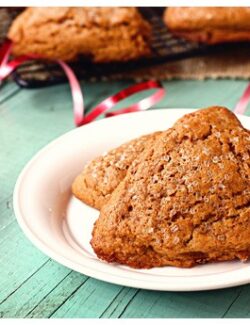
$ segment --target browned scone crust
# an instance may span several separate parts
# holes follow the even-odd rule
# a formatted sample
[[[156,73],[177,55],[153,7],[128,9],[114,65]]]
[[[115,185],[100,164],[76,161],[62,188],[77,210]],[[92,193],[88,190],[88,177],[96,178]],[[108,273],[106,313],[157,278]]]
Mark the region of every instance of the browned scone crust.
[[[59,59],[68,61],[76,59],[80,54],[90,58],[95,62],[127,61],[150,55],[151,50],[149,45],[150,41],[151,28],[147,21],[143,19],[137,9],[132,7],[97,7],[58,7],[44,8],[34,7],[27,9],[15,19],[9,31],[8,36],[14,43],[13,50],[14,55],[19,55],[31,53],[38,54],[50,59]]]
[[[203,43],[214,44],[224,42],[250,41],[250,7],[171,7],[166,9],[164,15],[164,22],[172,33],[176,35],[192,41],[205,42]]]
[[[155,141],[155,145],[147,148],[137,161],[132,164],[124,180],[113,193],[110,200],[102,209],[99,218],[96,222],[93,230],[91,244],[98,257],[109,262],[116,262],[137,268],[148,268],[169,265],[181,267],[189,267],[202,263],[239,259],[245,261],[250,257],[250,132],[244,129],[233,113],[222,107],[211,107],[185,116],[178,121],[173,128],[163,132],[159,139]]]
[[[106,153],[102,156],[100,156],[93,160],[86,166],[81,174],[74,180],[72,187],[72,194],[85,203],[99,210],[109,199],[112,193],[115,189],[125,177],[128,169],[133,161],[138,157],[147,146],[152,146],[156,138],[158,138],[161,132],[156,132],[132,140]]]

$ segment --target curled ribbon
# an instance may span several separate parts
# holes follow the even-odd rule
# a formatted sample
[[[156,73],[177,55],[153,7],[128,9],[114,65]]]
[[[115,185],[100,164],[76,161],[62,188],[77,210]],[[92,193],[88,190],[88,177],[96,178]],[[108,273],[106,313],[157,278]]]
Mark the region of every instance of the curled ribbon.
[[[115,112],[110,112],[105,115],[107,117],[126,113],[146,110],[162,99],[166,92],[160,82],[152,80],[133,85],[104,100],[95,107],[85,117],[84,112],[84,100],[80,85],[72,69],[64,62],[60,60],[55,60],[63,69],[69,81],[72,95],[74,120],[76,126],[80,126],[91,122],[97,118],[100,115],[106,112],[115,106],[120,101],[136,93],[150,89],[156,89],[157,91],[152,95],[128,107]],[[9,60],[12,44],[10,40],[7,40],[0,50],[0,81],[3,81],[7,77],[19,66],[26,61],[34,59],[45,59],[44,57],[33,54],[20,56],[10,61]]]
[[[242,96],[238,102],[235,108],[234,113],[240,114],[244,114],[247,108],[247,106],[250,100],[250,83],[249,83]]]
[[[104,100],[91,110],[91,112],[84,116],[84,101],[80,85],[72,69],[64,62],[60,60],[55,61],[61,66],[68,78],[71,89],[73,104],[74,121],[76,126],[80,126],[91,122],[99,116],[114,107],[120,101],[136,93],[150,89],[157,89],[156,93],[126,108],[121,109],[115,112],[110,112],[105,114],[106,117],[132,112],[145,110],[151,107],[162,99],[166,92],[160,82],[152,80],[133,85]],[[7,40],[0,49],[0,81],[3,81],[7,77],[19,66],[26,61],[34,59],[45,59],[41,56],[32,54],[20,56],[9,62],[9,57],[11,53],[12,44],[10,40]],[[235,113],[244,114],[250,99],[250,83],[245,90],[242,96],[239,100],[234,110]]]

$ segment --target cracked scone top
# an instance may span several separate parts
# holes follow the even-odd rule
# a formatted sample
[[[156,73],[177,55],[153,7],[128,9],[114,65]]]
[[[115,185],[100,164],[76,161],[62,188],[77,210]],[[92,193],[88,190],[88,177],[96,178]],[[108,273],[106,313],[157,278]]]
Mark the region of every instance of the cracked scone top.
[[[154,141],[158,138],[161,132],[155,132],[132,140],[96,158],[86,165],[81,174],[77,176],[72,185],[72,193],[79,199],[93,207],[99,210],[108,201],[112,193],[115,189],[125,177],[128,169],[133,161],[144,151],[147,146],[152,146]]]
[[[137,268],[147,268],[168,265],[183,267],[189,267],[200,263],[238,259],[247,260],[250,254],[250,132],[244,129],[233,113],[222,107],[211,107],[187,115],[180,119],[173,127],[162,134],[152,147],[146,149],[139,159],[132,164],[124,180],[113,193],[110,200],[101,210],[99,218],[96,222],[93,230],[91,244],[98,257],[109,262],[116,262]]]
[[[71,7],[64,7],[44,8],[35,7],[28,8],[15,19],[10,28],[8,36],[13,42],[13,55],[19,55],[33,53],[38,54],[51,59],[58,59],[70,61],[75,59],[80,55],[91,58],[95,62],[127,61],[147,56],[151,53],[150,46],[150,42],[151,28],[148,22],[142,17],[137,9],[132,7],[128,8],[120,7],[81,7],[77,8]]]

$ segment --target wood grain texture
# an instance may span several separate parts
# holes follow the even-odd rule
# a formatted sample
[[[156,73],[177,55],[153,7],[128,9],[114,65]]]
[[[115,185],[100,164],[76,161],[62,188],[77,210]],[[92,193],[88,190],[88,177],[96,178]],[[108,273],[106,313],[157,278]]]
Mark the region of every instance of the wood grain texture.
[[[87,281],[88,277],[83,275],[76,272],[71,271],[61,282],[58,282],[57,286],[52,289],[40,302],[33,306],[33,307],[25,317],[33,318],[50,317],[72,296],[78,289],[82,285]]]
[[[48,259],[46,262],[42,264],[40,268],[20,285],[17,290],[12,293],[8,297],[1,305],[1,310],[5,317],[24,317],[46,296],[62,281],[66,278],[70,271],[66,268]]]
[[[120,316],[121,318],[146,317],[154,318],[156,317],[160,318],[169,317],[180,318],[201,317],[207,318],[212,317],[222,317],[225,311],[241,290],[241,288],[230,289],[215,291],[209,291],[189,293],[185,292],[181,293],[163,292],[140,291],[129,304]]]
[[[209,291],[189,293],[156,292],[123,287],[102,282],[88,277],[68,269],[51,260],[32,245],[25,237],[16,222],[12,206],[12,194],[16,179],[22,168],[35,153],[53,139],[73,128],[71,96],[67,85],[60,85],[48,88],[33,90],[18,89],[14,83],[9,83],[0,89],[0,244],[0,263],[1,267],[0,284],[0,317],[65,317],[121,318],[134,317],[250,317],[250,285],[215,291]],[[213,105],[224,105],[233,109],[247,83],[243,81],[222,80],[216,81],[208,80],[203,82],[197,81],[172,81],[163,83],[167,89],[167,97],[155,106],[159,108],[164,107],[183,108],[202,107]],[[83,83],[85,102],[87,110],[108,96],[131,84],[131,82],[115,82]],[[119,106],[125,106],[139,98],[133,97]],[[246,114],[250,115],[250,105]]]
[[[90,278],[67,300],[52,316],[54,318],[60,317],[69,318],[89,318],[96,317],[97,314],[100,315],[105,311],[107,307],[114,298],[118,295],[121,290],[121,287],[116,285],[108,285],[107,283]]]
[[[20,89],[15,83],[11,82],[6,82],[2,84],[1,85],[1,81],[0,84],[0,104],[4,104],[2,103],[7,100],[15,94],[22,90],[20,90]]]

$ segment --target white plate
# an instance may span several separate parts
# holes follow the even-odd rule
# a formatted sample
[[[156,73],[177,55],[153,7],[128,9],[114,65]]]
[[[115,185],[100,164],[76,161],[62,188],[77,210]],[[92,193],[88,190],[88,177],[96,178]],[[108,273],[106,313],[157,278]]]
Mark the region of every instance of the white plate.
[[[89,207],[71,196],[70,187],[75,176],[82,170],[85,163],[107,150],[115,147],[128,140],[143,134],[158,130],[163,130],[171,126],[176,119],[193,110],[181,109],[164,109],[123,115],[95,122],[69,132],[48,145],[35,156],[27,165],[19,176],[14,193],[14,208],[17,219],[23,231],[35,246],[56,261],[76,271],[98,279],[117,284],[145,289],[183,291],[190,291],[221,288],[250,283],[250,263],[232,262],[216,263],[185,269],[170,267],[155,268],[148,270],[137,270],[115,264],[108,264],[97,259],[89,244],[93,223],[98,216],[98,211]],[[240,118],[244,126],[250,128],[250,118],[242,116]]]

